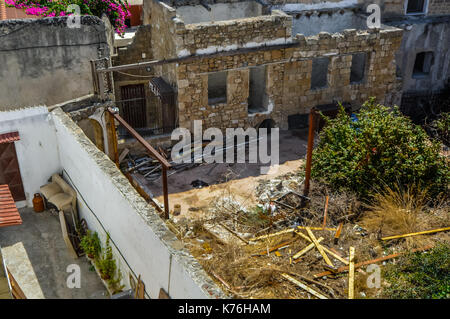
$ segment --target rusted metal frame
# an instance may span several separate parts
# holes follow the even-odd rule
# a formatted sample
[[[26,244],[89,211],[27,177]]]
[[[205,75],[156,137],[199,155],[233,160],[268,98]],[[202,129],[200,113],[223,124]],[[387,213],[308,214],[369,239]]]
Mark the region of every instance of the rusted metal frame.
[[[316,110],[314,107],[310,110],[309,119],[309,127],[308,140],[307,153],[305,173],[304,191],[303,194],[304,196],[308,196],[310,187],[311,168],[312,162],[312,154],[314,143],[315,124],[316,120]]]
[[[128,132],[154,157],[159,161],[162,167],[163,192],[164,194],[164,218],[167,219],[169,218],[169,209],[168,190],[167,173],[167,169],[171,167],[171,164],[157,151],[138,133],[118,114],[114,112],[111,108],[108,108],[108,112],[122,125],[123,125]]]

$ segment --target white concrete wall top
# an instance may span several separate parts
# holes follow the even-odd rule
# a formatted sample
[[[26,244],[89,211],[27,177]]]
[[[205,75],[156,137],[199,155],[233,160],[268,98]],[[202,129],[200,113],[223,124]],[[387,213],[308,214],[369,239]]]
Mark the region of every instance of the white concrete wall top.
[[[39,192],[39,188],[46,183],[53,173],[60,171],[60,164],[56,139],[56,135],[52,119],[46,107],[42,106],[19,109],[12,111],[6,111],[0,112],[0,134],[16,131],[19,131],[20,140],[14,142],[18,159],[23,184],[28,206],[32,206],[32,201],[34,193]]]
[[[297,34],[302,34],[306,36],[315,35],[321,32],[335,33],[340,32],[346,29],[352,29],[363,30],[367,29],[367,25],[366,20],[350,11],[346,11],[342,14],[338,11],[330,15],[326,14],[319,15],[316,13],[309,16],[302,15],[298,18],[294,16],[292,31],[293,37]]]
[[[225,3],[210,4],[211,11],[208,11],[205,7],[198,5],[181,6],[176,8],[177,16],[178,14],[185,24],[190,24],[214,21],[220,21],[254,17],[262,15],[262,5],[254,1],[243,1],[245,2]]]
[[[343,0],[339,1],[320,1],[313,3],[289,3],[281,5],[276,5],[272,8],[280,9],[286,12],[292,12],[314,10],[326,9],[339,8],[346,8],[358,5],[360,1],[358,0]]]
[[[61,163],[64,170],[64,176],[77,192],[79,207],[80,218],[85,218],[89,228],[104,236],[105,232],[109,233],[116,249],[116,255],[121,255],[120,265],[127,265],[128,269],[122,268],[123,277],[128,279],[128,270],[132,270],[135,275],[140,274],[145,284],[146,293],[152,298],[157,298],[162,287],[172,298],[219,298],[224,297],[223,293],[208,276],[198,262],[194,259],[170,230],[156,212],[154,208],[141,197],[111,160],[102,152],[98,150],[82,131],[61,109],[57,108],[51,112],[55,125]]]

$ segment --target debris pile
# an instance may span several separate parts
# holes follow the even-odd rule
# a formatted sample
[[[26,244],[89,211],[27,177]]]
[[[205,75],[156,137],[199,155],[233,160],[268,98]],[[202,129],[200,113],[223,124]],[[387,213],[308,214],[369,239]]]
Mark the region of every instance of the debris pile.
[[[188,232],[180,231],[180,237],[209,274],[234,298],[371,298],[379,296],[380,289],[369,289],[366,284],[367,273],[363,270],[364,266],[389,262],[409,251],[422,251],[430,249],[436,241],[448,241],[448,225],[449,215],[448,204],[418,217],[425,220],[417,227],[434,226],[415,233],[393,233],[393,229],[385,226],[381,218],[367,220],[375,210],[374,206],[370,210],[359,203],[350,195],[330,193],[323,185],[313,184],[308,199],[300,194],[303,177],[298,174],[288,174],[277,179],[263,182],[255,189],[261,203],[255,207],[245,207],[231,196],[220,197],[212,203],[204,220],[196,220],[195,224],[184,228]],[[175,223],[179,230],[189,222]],[[405,238],[409,238],[417,244],[413,246]]]

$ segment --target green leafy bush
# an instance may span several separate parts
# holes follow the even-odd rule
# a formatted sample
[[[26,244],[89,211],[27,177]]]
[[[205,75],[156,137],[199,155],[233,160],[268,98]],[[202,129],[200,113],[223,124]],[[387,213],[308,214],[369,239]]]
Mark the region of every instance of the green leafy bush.
[[[397,264],[390,264],[383,269],[383,277],[389,285],[383,291],[385,298],[406,299],[411,299],[415,298],[426,299],[443,299],[450,298],[450,245],[447,243],[441,243],[428,252],[422,252],[412,253],[401,258]]]
[[[84,252],[91,258],[98,258],[101,251],[101,247],[100,240],[98,236],[97,232],[93,233],[89,230],[88,230],[86,235],[81,239],[80,245]]]
[[[429,139],[425,131],[400,113],[397,107],[391,108],[375,104],[374,99],[370,99],[362,107],[355,121],[346,114],[342,106],[337,117],[333,119],[325,118],[326,124],[320,135],[320,141],[313,153],[312,172],[312,177],[325,183],[337,190],[351,190],[361,197],[369,195],[376,190],[397,185],[413,185],[429,189],[430,193],[434,194],[445,191],[448,187],[449,175],[448,160],[439,154],[440,148],[439,143]]]
[[[439,118],[434,121],[431,125],[430,129],[432,130],[434,136],[444,143],[445,145],[450,146],[450,112],[445,112],[440,114]]]

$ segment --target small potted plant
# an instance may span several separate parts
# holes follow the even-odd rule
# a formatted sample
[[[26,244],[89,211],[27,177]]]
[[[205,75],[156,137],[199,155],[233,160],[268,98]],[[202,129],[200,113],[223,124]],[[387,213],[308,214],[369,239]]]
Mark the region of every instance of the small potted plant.
[[[101,249],[101,247],[100,240],[96,231],[93,235],[90,230],[88,230],[86,235],[81,239],[80,245],[83,250],[90,259],[94,259],[98,257],[100,255]]]
[[[105,252],[98,261],[97,264],[100,273],[103,280],[108,280],[114,277],[114,275],[116,271],[116,264],[114,259],[113,258],[112,249],[110,245],[110,238],[108,233],[107,236]]]

